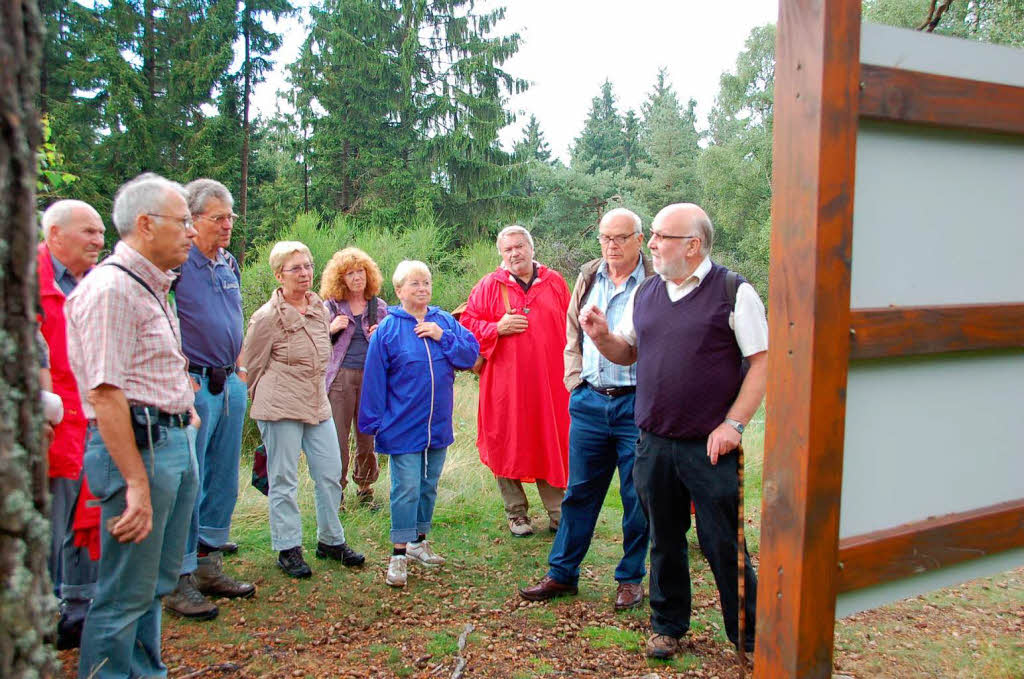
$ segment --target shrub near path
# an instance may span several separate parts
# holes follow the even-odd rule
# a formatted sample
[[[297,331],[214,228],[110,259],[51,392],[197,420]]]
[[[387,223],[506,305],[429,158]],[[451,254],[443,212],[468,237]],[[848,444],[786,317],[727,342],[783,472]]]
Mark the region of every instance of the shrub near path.
[[[257,596],[252,600],[218,601],[221,616],[213,622],[191,622],[164,615],[164,657],[171,678],[220,677],[450,677],[463,662],[463,677],[507,678],[689,676],[738,677],[735,654],[725,638],[713,579],[695,544],[691,552],[695,616],[682,654],[672,662],[648,661],[643,654],[649,608],[615,614],[611,607],[616,585],[611,577],[621,550],[621,503],[616,491],[609,492],[592,547],[583,564],[579,595],[546,603],[528,603],[519,599],[515,588],[543,576],[551,540],[541,508],[533,511],[537,533],[526,539],[513,538],[505,528],[501,503],[490,474],[479,462],[475,448],[476,381],[466,373],[457,379],[455,438],[441,482],[432,541],[449,562],[436,570],[411,565],[408,587],[396,591],[383,583],[389,554],[386,467],[375,487],[386,508],[377,514],[348,503],[342,517],[348,540],[368,557],[364,568],[351,571],[332,561],[316,559],[311,483],[306,476],[300,489],[305,551],[315,575],[308,581],[290,580],[279,571],[269,544],[265,498],[246,484],[240,496],[232,536],[241,545],[238,555],[228,557],[232,574],[258,583]],[[854,616],[836,625],[836,671],[854,677],[1024,677],[1024,572],[1020,570]],[[746,439],[748,534],[755,560],[759,524],[762,427],[755,423]],[[62,652],[65,676],[73,677],[78,652]],[[542,507],[533,488],[530,507]],[[247,481],[250,469],[246,460],[242,473]]]

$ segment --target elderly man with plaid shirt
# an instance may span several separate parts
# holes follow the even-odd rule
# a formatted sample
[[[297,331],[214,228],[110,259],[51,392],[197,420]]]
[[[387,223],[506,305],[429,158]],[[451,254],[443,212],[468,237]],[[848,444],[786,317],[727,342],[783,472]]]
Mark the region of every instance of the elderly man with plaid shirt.
[[[69,362],[76,377],[89,429],[83,465],[91,490],[101,503],[101,556],[95,595],[84,627],[78,676],[99,678],[167,676],[160,656],[161,600],[177,583],[198,484],[193,432],[186,431],[194,416],[194,396],[181,346],[179,323],[166,297],[174,277],[170,270],[186,261],[195,234],[183,187],[156,175],[144,174],[122,186],[114,199],[113,220],[121,239],[110,256],[76,287],[66,302]]]

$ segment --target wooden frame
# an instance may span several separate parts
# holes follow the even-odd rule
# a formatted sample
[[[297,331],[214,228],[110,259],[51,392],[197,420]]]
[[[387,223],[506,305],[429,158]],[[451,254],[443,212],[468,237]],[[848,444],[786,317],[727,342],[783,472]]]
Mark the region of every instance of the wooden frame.
[[[865,359],[965,351],[1020,348],[1024,346],[1024,304],[984,304],[923,307],[865,308],[852,310],[850,326],[850,359]]]
[[[939,517],[845,539],[840,542],[839,559],[840,575],[838,585],[838,593],[851,591],[974,559],[1024,544],[1024,499],[970,511]]]
[[[755,678],[831,677],[836,595],[1024,546],[1024,498],[988,507],[838,540],[849,361],[966,351],[1024,349],[1024,303],[1011,303],[853,309],[849,308],[856,144],[859,119],[1024,136],[1024,88],[860,64],[860,0],[781,0],[777,31],[771,261],[769,298],[772,345],[768,359],[768,391]]]

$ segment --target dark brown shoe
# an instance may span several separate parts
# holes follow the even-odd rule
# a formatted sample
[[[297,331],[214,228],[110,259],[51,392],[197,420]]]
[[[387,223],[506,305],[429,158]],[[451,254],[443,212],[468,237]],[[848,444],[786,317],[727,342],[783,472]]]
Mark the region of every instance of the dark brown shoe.
[[[679,651],[679,639],[670,636],[659,634],[654,634],[648,640],[646,646],[646,654],[648,658],[665,659],[671,658]]]
[[[568,595],[575,595],[579,592],[576,586],[559,583],[546,575],[539,583],[533,586],[519,589],[519,593],[521,597],[529,601],[545,601],[556,597]]]
[[[615,610],[619,611],[637,608],[642,604],[645,595],[643,587],[641,583],[629,583],[623,582],[618,584],[617,592],[614,606]]]
[[[255,585],[234,579],[223,572],[223,558],[220,552],[214,552],[208,555],[198,558],[198,566],[194,574],[196,587],[202,594],[212,597],[239,598],[249,598],[255,594]]]

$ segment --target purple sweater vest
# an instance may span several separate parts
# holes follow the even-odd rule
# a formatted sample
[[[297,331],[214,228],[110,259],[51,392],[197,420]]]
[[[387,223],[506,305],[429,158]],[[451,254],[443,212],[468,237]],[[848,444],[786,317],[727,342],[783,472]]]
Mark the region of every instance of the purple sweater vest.
[[[722,422],[738,393],[743,379],[742,356],[728,321],[732,309],[726,288],[726,268],[712,262],[712,268],[699,287],[675,303],[669,298],[664,281],[655,275],[636,292],[633,318],[637,336],[637,388],[635,404],[635,418],[639,428],[664,437],[679,439],[705,438]]]

